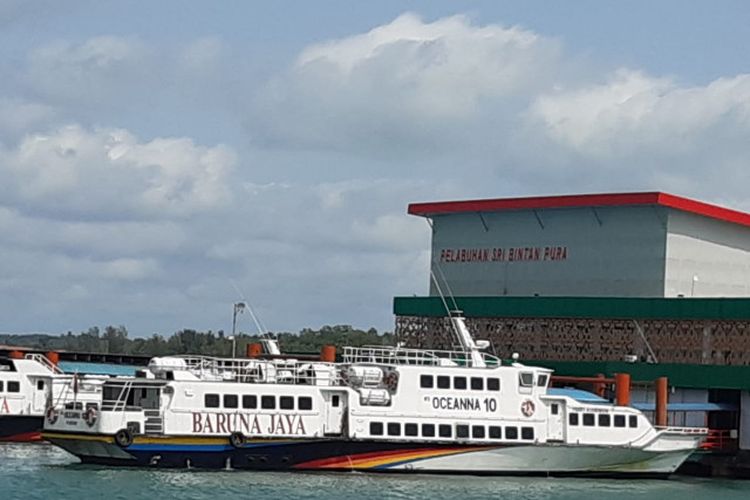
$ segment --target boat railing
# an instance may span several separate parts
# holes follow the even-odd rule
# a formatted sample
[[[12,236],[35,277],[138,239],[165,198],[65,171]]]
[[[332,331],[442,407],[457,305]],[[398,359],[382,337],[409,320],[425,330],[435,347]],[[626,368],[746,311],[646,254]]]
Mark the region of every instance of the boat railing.
[[[343,363],[367,363],[393,365],[457,366],[467,367],[474,365],[470,352],[455,350],[433,350],[409,348],[386,346],[365,346],[361,347],[345,347],[343,354]],[[498,357],[485,353],[480,353],[486,367],[501,366],[501,361]]]
[[[174,358],[184,361],[184,366],[174,368],[186,370],[202,380],[219,380],[229,382],[256,383],[295,384],[306,385],[343,385],[337,365],[327,362],[300,360],[292,358],[284,359],[245,359],[223,358],[200,356],[178,356]],[[170,369],[168,365],[161,367],[157,364],[155,368]]]
[[[690,427],[668,426],[654,426],[655,429],[659,431],[665,431],[671,433],[688,434],[705,435],[709,435],[709,429],[702,427]]]
[[[60,375],[64,373],[57,365],[53,363],[45,356],[41,354],[35,353],[26,354],[25,359],[35,361],[40,364],[44,366],[56,375]]]

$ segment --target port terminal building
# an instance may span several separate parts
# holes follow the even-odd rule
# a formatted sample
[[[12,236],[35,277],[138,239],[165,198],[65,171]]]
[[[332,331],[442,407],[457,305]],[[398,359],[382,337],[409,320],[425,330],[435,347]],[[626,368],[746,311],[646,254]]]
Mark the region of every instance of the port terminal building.
[[[669,379],[669,425],[704,425],[720,433],[719,449],[750,450],[750,217],[748,213],[661,192],[640,192],[411,203],[407,213],[428,219],[432,232],[431,276],[425,276],[428,296],[394,298],[397,337],[409,345],[431,348],[449,348],[453,342],[441,293],[463,310],[476,337],[489,340],[501,357],[516,352],[522,361],[554,368],[558,374],[587,377],[627,372],[646,385],[633,387],[633,405],[650,413],[655,405],[647,382],[663,376]]]

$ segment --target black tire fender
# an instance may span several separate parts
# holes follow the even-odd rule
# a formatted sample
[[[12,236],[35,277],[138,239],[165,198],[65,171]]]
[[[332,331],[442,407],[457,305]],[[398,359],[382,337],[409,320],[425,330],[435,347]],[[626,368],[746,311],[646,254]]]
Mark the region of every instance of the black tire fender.
[[[127,429],[122,429],[116,432],[114,439],[116,444],[122,448],[125,448],[129,446],[133,443],[133,437],[131,432]]]
[[[245,445],[246,441],[246,437],[242,433],[238,432],[233,432],[229,437],[229,441],[231,445],[235,448],[241,448]]]

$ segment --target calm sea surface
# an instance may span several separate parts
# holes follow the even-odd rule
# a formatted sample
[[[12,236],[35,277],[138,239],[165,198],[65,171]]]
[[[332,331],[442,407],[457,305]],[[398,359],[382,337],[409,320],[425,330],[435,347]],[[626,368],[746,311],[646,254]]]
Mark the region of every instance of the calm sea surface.
[[[284,473],[168,471],[84,466],[77,463],[77,459],[49,445],[39,444],[0,444],[0,500],[27,499],[88,499],[129,500],[140,499],[157,500],[178,499],[213,500],[225,498],[266,499],[289,498],[330,500],[335,499],[360,500],[367,498],[412,499],[454,498],[462,500],[481,499],[628,499],[645,498],[691,500],[710,498],[715,500],[750,499],[750,481],[733,481],[678,478],[666,481],[602,480],[532,478],[492,478],[436,476],[409,476],[359,473],[339,474]]]

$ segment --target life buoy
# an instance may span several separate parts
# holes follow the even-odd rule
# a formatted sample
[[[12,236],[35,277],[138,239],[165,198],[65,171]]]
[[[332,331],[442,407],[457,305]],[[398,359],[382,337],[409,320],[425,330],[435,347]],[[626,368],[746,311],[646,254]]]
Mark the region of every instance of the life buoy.
[[[89,427],[93,427],[98,419],[98,413],[97,408],[91,407],[86,410],[84,415],[84,419],[86,423]]]
[[[231,445],[235,448],[242,448],[246,442],[246,438],[242,433],[238,432],[233,432],[229,437],[229,441]]]
[[[133,443],[133,437],[130,431],[126,429],[122,429],[116,432],[114,439],[117,445],[121,447],[121,448],[125,448],[129,446]]]
[[[385,377],[384,382],[386,386],[391,392],[395,392],[397,388],[398,384],[399,377],[397,371],[390,371]]]
[[[55,409],[55,408],[51,406],[47,408],[46,413],[46,417],[49,424],[55,424],[58,419],[58,413]]]
[[[527,400],[523,402],[521,406],[521,410],[524,416],[529,417],[533,415],[535,411],[535,406],[532,400]]]

